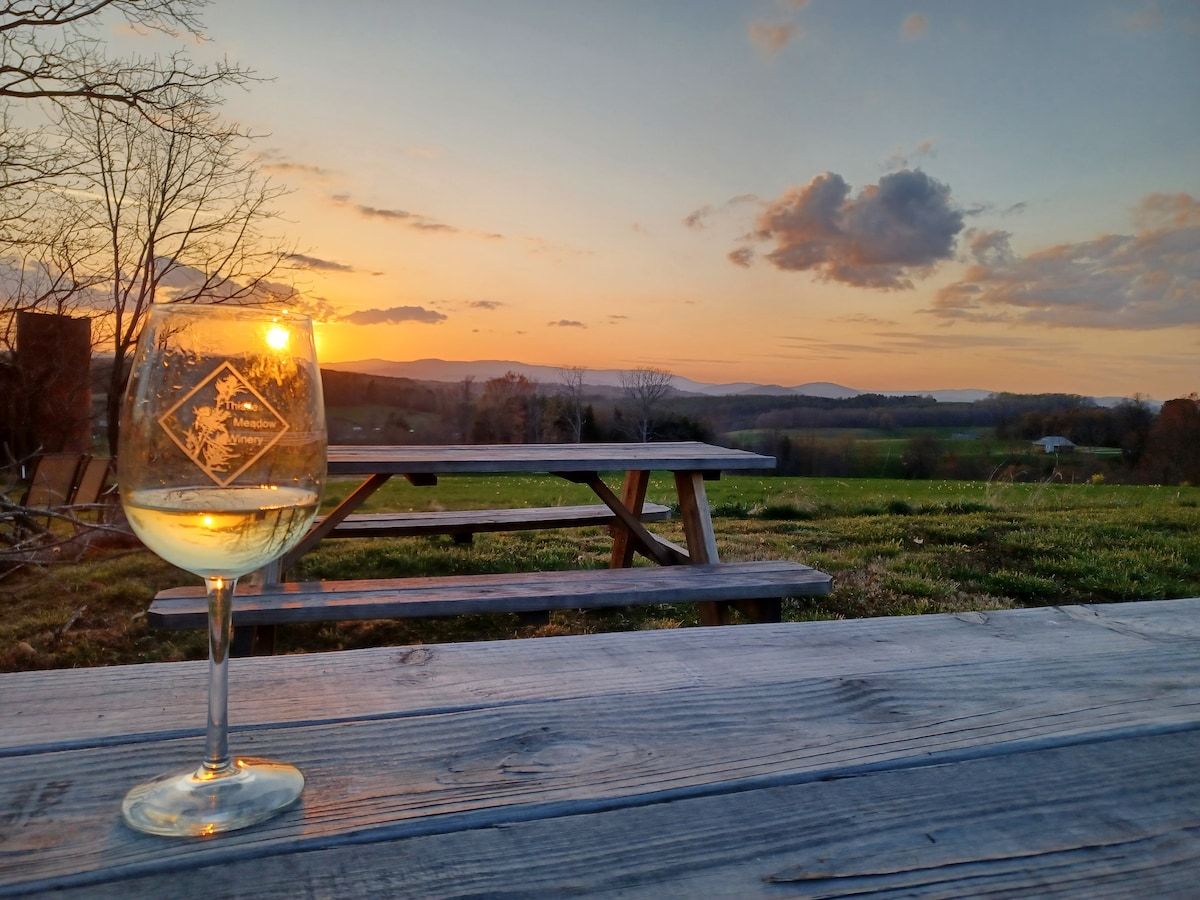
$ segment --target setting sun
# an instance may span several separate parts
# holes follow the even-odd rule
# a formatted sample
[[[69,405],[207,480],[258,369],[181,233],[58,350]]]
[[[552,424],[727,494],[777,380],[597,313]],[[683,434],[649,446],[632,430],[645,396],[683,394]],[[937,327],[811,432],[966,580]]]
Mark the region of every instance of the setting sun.
[[[287,347],[290,336],[289,331],[285,328],[279,325],[274,325],[266,332],[266,342],[273,350],[282,351]]]

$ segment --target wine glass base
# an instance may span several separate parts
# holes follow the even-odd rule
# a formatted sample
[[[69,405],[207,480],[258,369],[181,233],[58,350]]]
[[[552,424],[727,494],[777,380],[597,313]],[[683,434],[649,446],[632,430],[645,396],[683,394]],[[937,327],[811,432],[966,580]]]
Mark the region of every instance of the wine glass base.
[[[294,766],[255,758],[241,758],[234,761],[227,770],[215,773],[203,768],[160,776],[134,788],[126,796],[122,805],[123,818],[128,825],[138,831],[165,836],[203,836],[242,828],[268,819],[291,805],[300,795],[304,785],[304,776]]]

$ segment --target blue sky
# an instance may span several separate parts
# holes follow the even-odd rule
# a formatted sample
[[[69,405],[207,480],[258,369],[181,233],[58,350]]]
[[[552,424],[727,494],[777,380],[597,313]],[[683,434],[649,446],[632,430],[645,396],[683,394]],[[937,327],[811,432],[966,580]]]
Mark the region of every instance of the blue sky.
[[[272,79],[229,99],[228,114],[266,135],[259,143],[268,173],[292,187],[281,224],[313,266],[302,279],[308,305],[322,316],[322,353],[331,361],[364,358],[486,358],[602,368],[654,365],[703,381],[839,382],[863,389],[975,388],[1171,398],[1200,389],[1200,2],[894,2],[883,0],[709,2],[476,0],[333,4],[311,0],[214,0],[204,16],[211,42],[194,53],[226,55]]]

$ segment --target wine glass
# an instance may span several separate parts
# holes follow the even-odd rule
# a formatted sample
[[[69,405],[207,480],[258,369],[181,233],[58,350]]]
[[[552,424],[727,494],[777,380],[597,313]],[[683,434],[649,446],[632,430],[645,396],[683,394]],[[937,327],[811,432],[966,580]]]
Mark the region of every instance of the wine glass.
[[[206,756],[199,768],[161,776],[130,790],[121,807],[125,821],[136,830],[162,835],[205,835],[244,827],[273,816],[299,798],[305,779],[293,765],[252,758],[231,758],[228,749],[227,699],[232,600],[238,578],[280,557],[306,533],[316,513],[326,475],[326,434],[320,376],[309,318],[265,309],[222,305],[153,304],[137,345],[119,431],[118,480],[122,505],[135,534],[158,556],[204,579],[208,598],[209,674]]]

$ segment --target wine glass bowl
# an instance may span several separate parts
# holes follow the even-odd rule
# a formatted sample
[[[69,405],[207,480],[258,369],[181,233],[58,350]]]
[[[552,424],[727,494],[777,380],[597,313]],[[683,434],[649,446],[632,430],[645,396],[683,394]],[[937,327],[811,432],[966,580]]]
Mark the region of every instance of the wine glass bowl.
[[[205,759],[198,768],[153,779],[129,791],[122,806],[124,820],[137,830],[163,835],[202,835],[244,827],[268,818],[297,800],[304,785],[303,776],[293,766],[257,759],[235,759],[228,754],[226,717],[232,601],[237,579],[284,555],[309,530],[325,483],[326,436],[320,379],[310,319],[273,310],[223,305],[157,304],[151,308],[137,346],[119,428],[118,481],[122,504],[134,533],[158,556],[206,580],[209,608],[209,704]]]

